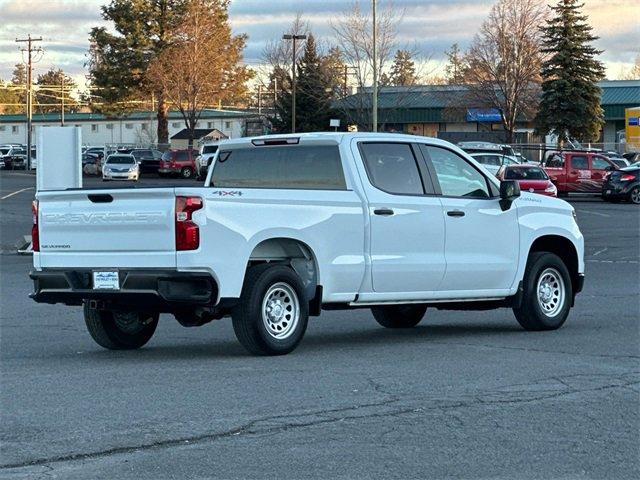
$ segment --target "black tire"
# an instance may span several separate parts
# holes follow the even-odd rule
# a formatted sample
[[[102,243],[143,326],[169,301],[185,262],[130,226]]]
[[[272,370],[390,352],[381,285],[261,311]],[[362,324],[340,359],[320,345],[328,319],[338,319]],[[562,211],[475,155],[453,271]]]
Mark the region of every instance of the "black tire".
[[[636,186],[630,191],[629,196],[629,201],[632,203],[637,205],[640,204],[640,186]]]
[[[128,313],[103,310],[90,307],[88,302],[84,302],[84,317],[87,328],[91,336],[97,344],[107,349],[114,350],[127,350],[141,348],[151,339],[157,327],[159,314]],[[137,319],[128,318],[126,317],[136,315]]]
[[[414,304],[409,304],[405,305],[399,305],[379,306],[370,308],[376,321],[382,326],[386,328],[412,328],[419,324],[423,318],[427,309],[426,305]]]
[[[192,169],[188,167],[184,167],[181,171],[181,174],[182,178],[187,179],[188,179],[192,178],[193,174],[193,170]]]
[[[298,275],[289,266],[262,264],[248,269],[245,279],[239,303],[232,311],[232,319],[234,331],[239,342],[251,353],[257,355],[281,355],[289,353],[295,349],[303,337],[307,327],[308,319],[308,299],[306,298],[304,286]],[[283,312],[284,316],[280,321],[282,328],[282,334],[270,331],[266,317],[263,321],[263,305],[270,290],[280,285],[286,285],[297,296],[297,322],[291,317],[287,317],[287,312]],[[290,297],[289,303],[293,309],[295,304]],[[276,336],[286,334],[286,338],[279,338]],[[288,324],[287,319],[293,322]]]
[[[525,330],[532,331],[554,330],[560,328],[566,321],[572,304],[573,296],[572,285],[569,272],[563,261],[554,254],[546,252],[534,252],[529,255],[523,283],[523,299],[520,307],[513,309],[516,319]],[[552,279],[549,285],[549,301],[546,305],[557,305],[553,310],[545,311],[541,304],[542,300],[539,300],[538,283],[542,276],[550,274]],[[559,292],[562,287],[563,293],[554,304],[555,291]]]

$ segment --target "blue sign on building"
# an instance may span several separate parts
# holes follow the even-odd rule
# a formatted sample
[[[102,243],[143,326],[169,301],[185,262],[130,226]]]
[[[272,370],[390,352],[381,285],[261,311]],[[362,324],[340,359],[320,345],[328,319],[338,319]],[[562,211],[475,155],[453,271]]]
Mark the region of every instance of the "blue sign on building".
[[[639,124],[639,119],[640,117],[629,117],[628,120],[628,125],[631,126],[638,126]]]
[[[488,122],[497,123],[502,121],[502,116],[500,110],[495,108],[488,108],[484,109],[476,108],[468,108],[466,115],[466,122]]]

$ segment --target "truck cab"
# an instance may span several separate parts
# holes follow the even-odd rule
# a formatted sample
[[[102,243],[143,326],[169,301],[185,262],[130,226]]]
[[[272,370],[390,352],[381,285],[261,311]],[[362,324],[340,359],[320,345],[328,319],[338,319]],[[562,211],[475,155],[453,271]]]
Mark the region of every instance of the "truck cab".
[[[546,154],[543,166],[552,181],[557,187],[559,196],[571,193],[600,193],[606,174],[619,168],[612,161],[602,154],[591,151],[551,151]]]

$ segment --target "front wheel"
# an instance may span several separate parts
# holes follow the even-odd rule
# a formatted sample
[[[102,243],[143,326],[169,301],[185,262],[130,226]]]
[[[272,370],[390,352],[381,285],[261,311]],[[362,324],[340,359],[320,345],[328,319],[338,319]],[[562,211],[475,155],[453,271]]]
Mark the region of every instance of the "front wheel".
[[[417,304],[415,305],[395,305],[372,307],[371,310],[376,321],[385,328],[411,328],[417,325],[424,317],[427,307],[424,305]]]
[[[84,317],[87,328],[94,341],[104,348],[114,350],[127,350],[141,348],[151,339],[157,327],[159,315],[155,314],[96,309],[90,306],[88,302],[84,302]]]
[[[298,275],[288,266],[263,264],[248,268],[239,303],[232,311],[232,319],[234,331],[238,340],[250,353],[258,355],[279,355],[286,354],[294,350],[301,340],[306,330],[308,319],[308,302],[306,298],[304,286]]]
[[[525,330],[533,331],[552,330],[560,328],[566,320],[572,304],[572,287],[570,275],[563,261],[554,254],[546,252],[534,252],[529,257],[524,277],[523,288],[524,295],[520,307],[513,309],[516,319]]]

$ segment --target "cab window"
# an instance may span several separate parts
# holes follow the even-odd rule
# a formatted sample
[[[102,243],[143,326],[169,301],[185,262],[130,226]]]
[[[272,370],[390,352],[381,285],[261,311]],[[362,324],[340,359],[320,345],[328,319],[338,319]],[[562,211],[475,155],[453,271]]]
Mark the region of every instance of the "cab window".
[[[454,197],[481,198],[489,198],[491,197],[487,181],[483,174],[478,171],[464,159],[453,152],[444,148],[426,145],[421,145],[422,152],[434,171],[441,189],[442,195]]]
[[[588,160],[586,156],[576,155],[575,155],[571,157],[571,164],[573,169],[588,170],[589,168],[588,164]]]
[[[361,143],[360,147],[368,177],[372,184],[377,188],[386,192],[394,194],[419,195],[424,193],[423,187],[418,167],[410,145],[402,143]]]
[[[592,168],[595,169],[600,170],[604,170],[611,166],[610,165],[609,162],[602,157],[601,157],[596,156],[592,157]]]

